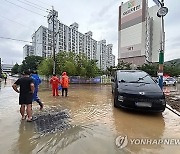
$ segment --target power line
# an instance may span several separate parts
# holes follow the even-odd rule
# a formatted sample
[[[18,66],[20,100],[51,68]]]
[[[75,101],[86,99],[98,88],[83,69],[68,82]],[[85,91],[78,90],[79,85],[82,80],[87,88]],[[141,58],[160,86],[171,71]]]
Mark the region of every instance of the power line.
[[[32,27],[22,24],[13,20],[8,18],[1,15],[0,16],[0,17],[9,21],[17,24],[26,28],[31,28],[32,30]]]
[[[0,36],[1,39],[6,39],[16,41],[25,42],[29,42],[30,44],[30,41],[21,40],[19,39],[15,39],[11,38],[3,37]]]
[[[45,6],[50,6],[50,5],[46,3],[39,0],[35,0],[38,1],[41,3],[47,5]]]
[[[14,3],[7,0],[3,0],[5,1],[16,6],[28,11],[41,16],[45,17],[47,17],[43,15],[38,13],[25,8]]]
[[[12,22],[13,22],[20,25],[24,27],[31,28],[27,26],[17,22],[11,19],[9,19],[5,17],[0,15],[0,17]]]
[[[45,12],[48,12],[47,9],[43,9],[39,7],[35,6],[34,6],[31,4],[29,4],[20,0],[16,0],[18,1],[25,4],[35,8],[41,10]]]
[[[0,39],[12,40],[15,41],[24,42],[31,43],[42,44],[44,43],[38,43],[24,40],[17,39],[5,37],[0,36]]]
[[[46,8],[34,3],[27,0],[23,0],[29,3],[40,7],[46,10],[50,10]]]

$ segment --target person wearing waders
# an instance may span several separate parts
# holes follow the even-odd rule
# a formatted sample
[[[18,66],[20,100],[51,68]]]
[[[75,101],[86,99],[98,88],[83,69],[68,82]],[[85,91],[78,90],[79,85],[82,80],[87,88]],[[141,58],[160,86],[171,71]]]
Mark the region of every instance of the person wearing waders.
[[[68,77],[66,72],[63,72],[62,75],[61,83],[62,89],[62,96],[64,96],[64,90],[65,92],[65,97],[67,97],[69,84],[69,77]]]
[[[57,74],[53,74],[52,78],[50,79],[50,83],[52,86],[52,90],[53,96],[59,96],[58,91],[58,85],[60,84],[60,80],[59,79],[56,75]]]
[[[41,85],[41,80],[37,72],[38,71],[32,71],[31,76],[32,80],[33,78],[35,89],[33,95],[33,100],[31,101],[36,101],[39,105],[40,106],[40,110],[42,110],[44,105],[43,104],[38,96],[38,91],[40,83]]]

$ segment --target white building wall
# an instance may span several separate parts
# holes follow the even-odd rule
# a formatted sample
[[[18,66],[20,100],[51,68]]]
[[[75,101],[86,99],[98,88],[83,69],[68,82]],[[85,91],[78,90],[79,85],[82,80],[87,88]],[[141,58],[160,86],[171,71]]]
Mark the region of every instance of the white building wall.
[[[127,47],[133,45],[140,44],[142,39],[142,23],[139,23],[139,24],[132,26],[121,31],[121,39],[120,37],[121,43],[121,47]]]
[[[157,16],[158,6],[154,5],[156,6],[154,6],[150,8],[149,9],[149,14],[152,19],[152,34],[150,35],[152,35],[151,39],[152,38],[151,43],[152,47],[151,45],[152,55],[152,62],[158,62],[159,60],[160,43],[161,41],[160,42],[161,34],[161,19],[158,17]]]

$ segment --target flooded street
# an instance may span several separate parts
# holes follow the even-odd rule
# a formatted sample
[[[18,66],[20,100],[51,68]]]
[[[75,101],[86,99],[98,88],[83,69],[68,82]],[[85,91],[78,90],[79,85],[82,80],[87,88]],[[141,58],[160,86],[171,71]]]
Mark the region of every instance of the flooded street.
[[[104,154],[135,153],[154,153],[167,154],[171,153],[176,154],[180,154],[180,142],[179,145],[151,144],[131,144],[130,139],[180,139],[180,117],[179,117],[167,109],[161,114],[145,114],[134,112],[129,112],[114,108],[113,105],[113,97],[111,93],[111,85],[70,85],[68,97],[52,97],[52,94],[49,88],[45,84],[41,86],[39,96],[44,103],[44,109],[39,112],[39,106],[34,101],[33,106],[33,113],[38,119],[31,123],[22,120],[19,113],[18,94],[14,92],[11,86],[15,81],[9,79],[6,85],[2,81],[0,84],[1,85],[0,92],[0,149],[2,154],[30,154],[28,153],[37,154],[35,153],[42,154],[46,153],[57,154]],[[118,148],[116,140],[117,136],[127,136],[129,143],[123,148]],[[175,87],[169,87],[170,89],[175,88],[175,90],[180,92],[180,84]]]

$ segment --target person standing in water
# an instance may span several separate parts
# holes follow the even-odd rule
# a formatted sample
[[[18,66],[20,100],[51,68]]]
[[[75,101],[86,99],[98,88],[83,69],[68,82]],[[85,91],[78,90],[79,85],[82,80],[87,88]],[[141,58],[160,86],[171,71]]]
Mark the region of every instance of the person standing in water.
[[[64,96],[64,90],[65,92],[65,97],[67,97],[68,93],[69,81],[69,77],[68,77],[66,72],[63,72],[62,75],[61,83],[62,89],[62,96]]]
[[[26,119],[25,110],[26,107],[27,117],[28,115],[27,122],[31,122],[32,120],[32,102],[34,90],[35,88],[34,89],[34,84],[33,80],[30,76],[30,72],[29,71],[25,71],[22,78],[18,79],[12,86],[13,89],[18,93],[19,93],[19,105],[21,105],[20,108],[20,113],[22,117],[22,120]],[[18,86],[20,86],[20,90],[19,91]]]
[[[41,80],[37,72],[38,71],[32,71],[31,76],[32,80],[33,78],[35,89],[33,95],[33,100],[31,101],[36,101],[40,106],[40,110],[42,110],[44,105],[43,104],[38,96],[38,91],[40,83],[41,85]]]
[[[50,79],[50,83],[52,86],[52,90],[53,96],[59,96],[58,91],[58,85],[60,84],[60,80],[59,79],[56,75],[57,74],[53,74],[52,78]]]

